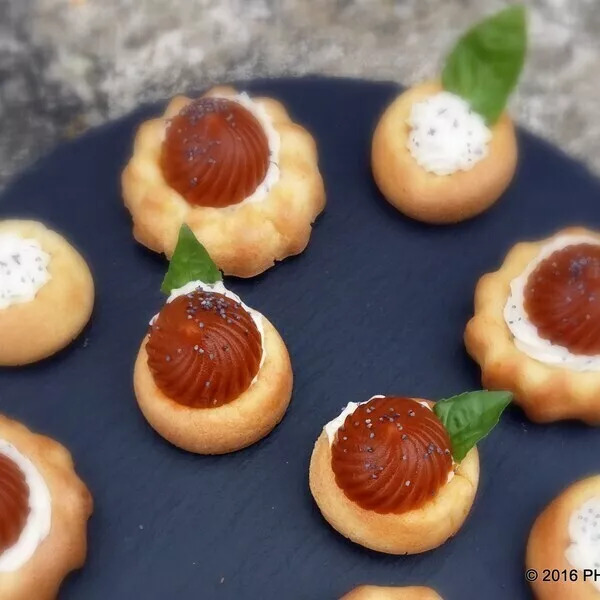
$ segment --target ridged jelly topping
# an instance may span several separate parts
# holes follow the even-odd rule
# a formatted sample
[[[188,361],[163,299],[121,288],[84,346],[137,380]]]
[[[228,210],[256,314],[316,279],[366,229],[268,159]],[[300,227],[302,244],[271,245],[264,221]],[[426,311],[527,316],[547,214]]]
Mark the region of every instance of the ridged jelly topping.
[[[572,354],[591,355],[600,355],[600,245],[582,243],[568,246],[551,254],[539,264],[529,277],[524,292],[524,308],[532,324],[536,326],[539,336],[556,344],[567,348]]]
[[[147,344],[148,364],[157,387],[169,398],[181,404],[196,408],[208,408],[220,406],[234,400],[250,386],[259,369],[262,353],[261,335],[251,316],[240,303],[220,293],[197,290],[192,293],[180,296],[165,305],[151,326],[149,339]]]
[[[270,159],[269,143],[261,123],[248,109],[233,100],[222,98],[204,97],[190,103],[169,123],[162,148],[161,163],[163,174],[168,184],[178,192],[192,205],[220,208],[236,204],[253,194],[266,176]]]
[[[377,397],[360,405],[353,413],[348,415],[337,433],[331,448],[333,469],[336,481],[347,497],[364,509],[382,513],[400,513],[419,508],[434,496],[442,486],[446,484],[452,467],[449,436],[434,412],[410,397]]]
[[[24,474],[15,462],[3,454],[0,454],[0,553],[14,545],[18,540],[25,526],[30,511],[29,506],[29,489]]]

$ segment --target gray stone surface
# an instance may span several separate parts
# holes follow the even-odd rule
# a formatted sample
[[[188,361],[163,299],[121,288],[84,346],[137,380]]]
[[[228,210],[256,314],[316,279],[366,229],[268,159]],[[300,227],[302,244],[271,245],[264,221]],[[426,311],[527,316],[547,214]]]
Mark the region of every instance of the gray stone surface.
[[[409,84],[435,74],[447,49],[466,25],[506,4],[498,0],[0,0],[0,185],[56,143],[135,108],[138,104],[220,81],[269,75],[319,73],[392,80]],[[512,100],[512,111],[522,125],[550,140],[600,173],[600,124],[596,117],[598,82],[600,78],[600,13],[597,0],[529,0],[531,49],[520,87]]]

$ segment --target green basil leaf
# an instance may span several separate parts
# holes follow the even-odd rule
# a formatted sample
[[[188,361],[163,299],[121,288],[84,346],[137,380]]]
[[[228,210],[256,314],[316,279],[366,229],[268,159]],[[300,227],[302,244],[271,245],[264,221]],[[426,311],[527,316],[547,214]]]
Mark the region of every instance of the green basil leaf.
[[[490,124],[494,124],[505,108],[508,98],[516,85],[524,63],[527,45],[526,11],[522,5],[514,5],[484,20],[469,30],[458,42],[447,58],[442,74],[442,84],[445,89],[462,97]]]
[[[221,280],[221,273],[202,244],[196,238],[189,226],[184,224],[180,229],[177,245],[170,262],[168,270],[161,286],[161,291],[168,295],[173,290],[181,287],[192,281],[198,280],[210,284]]]
[[[492,430],[498,422],[501,415],[512,399],[512,393],[504,391],[485,391],[468,392],[449,398],[438,401],[434,406],[433,410],[448,432],[452,445],[452,454],[456,462],[460,462],[473,447]]]

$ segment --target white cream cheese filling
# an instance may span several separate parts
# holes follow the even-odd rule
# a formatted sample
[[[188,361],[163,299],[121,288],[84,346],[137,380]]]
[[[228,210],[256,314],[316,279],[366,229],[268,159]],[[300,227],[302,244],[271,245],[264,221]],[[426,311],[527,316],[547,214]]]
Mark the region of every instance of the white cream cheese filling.
[[[600,573],[600,497],[592,497],[572,513],[569,520],[568,529],[570,544],[565,551],[565,557],[571,566],[581,571],[588,569]],[[600,590],[600,579],[590,578],[589,580],[599,592]]]
[[[16,571],[31,558],[39,545],[49,534],[51,526],[51,498],[49,490],[41,474],[31,461],[17,450],[17,448],[5,440],[0,439],[0,453],[6,456],[16,464],[24,475],[29,491],[29,514],[25,525],[17,542],[0,555],[0,572],[7,572]]]
[[[442,176],[452,174],[458,171],[467,171],[471,169],[488,154],[488,144],[492,137],[492,133],[481,116],[472,110],[467,101],[445,90],[414,104],[407,122],[410,128],[407,144],[408,149],[415,160],[426,171]]]
[[[0,237],[0,310],[7,308],[12,305],[32,301],[40,290],[51,278],[48,268],[50,260],[50,255],[43,251],[39,242],[34,239],[23,238],[13,233],[2,233]]]
[[[263,316],[261,313],[248,306],[241,300],[239,296],[225,287],[222,281],[218,281],[213,284],[208,284],[201,281],[197,280],[188,282],[187,284],[179,288],[172,290],[167,300],[168,303],[183,295],[189,294],[198,289],[208,292],[212,292],[221,294],[237,302],[249,313],[259,332],[261,339],[261,358],[258,371],[250,385],[254,384],[258,378],[258,374],[264,363],[266,356],[266,352]],[[150,320],[150,325],[153,325],[158,316],[158,313]]]
[[[600,371],[600,356],[580,355],[571,353],[566,347],[554,344],[549,340],[541,338],[538,334],[537,328],[530,320],[524,308],[524,293],[529,277],[541,262],[557,251],[572,245],[583,244],[599,244],[598,240],[592,236],[580,235],[560,235],[544,245],[538,254],[528,265],[521,275],[511,281],[510,286],[510,293],[504,308],[504,319],[514,338],[514,342],[517,348],[529,356],[545,364],[564,367],[574,371]]]

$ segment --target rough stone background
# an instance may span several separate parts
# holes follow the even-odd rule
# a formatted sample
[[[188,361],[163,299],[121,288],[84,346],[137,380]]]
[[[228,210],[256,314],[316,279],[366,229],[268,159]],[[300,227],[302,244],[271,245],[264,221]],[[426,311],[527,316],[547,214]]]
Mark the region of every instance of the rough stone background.
[[[446,51],[467,24],[507,4],[499,0],[0,0],[0,188],[15,173],[60,141],[126,112],[143,102],[166,97],[183,90],[201,88],[214,82],[269,75],[319,73],[391,80],[408,84],[435,74]],[[526,0],[530,13],[530,54],[520,87],[511,104],[514,115],[521,124],[585,161],[595,172],[600,173],[600,121],[597,117],[600,70],[600,0]]]

